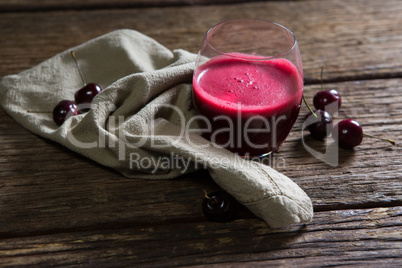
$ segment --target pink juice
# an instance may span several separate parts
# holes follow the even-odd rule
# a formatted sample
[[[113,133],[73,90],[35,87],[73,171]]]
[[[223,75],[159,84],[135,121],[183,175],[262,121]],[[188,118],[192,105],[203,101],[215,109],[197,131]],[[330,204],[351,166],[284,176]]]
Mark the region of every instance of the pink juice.
[[[250,56],[246,59],[235,56],[241,55],[233,53],[229,56],[219,56],[208,61],[199,67],[194,75],[193,82],[193,96],[195,105],[201,115],[205,116],[203,127],[204,137],[242,156],[260,156],[275,151],[288,135],[299,113],[303,90],[303,83],[302,78],[294,64],[288,60],[280,58],[279,59],[263,60]]]

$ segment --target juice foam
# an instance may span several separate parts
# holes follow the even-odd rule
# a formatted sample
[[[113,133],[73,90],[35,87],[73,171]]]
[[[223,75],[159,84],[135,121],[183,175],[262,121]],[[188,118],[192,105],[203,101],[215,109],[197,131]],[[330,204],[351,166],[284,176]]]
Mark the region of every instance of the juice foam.
[[[275,137],[277,141],[272,142],[272,134],[253,134],[252,143],[257,144],[267,143],[266,147],[256,151],[250,146],[243,145],[238,149],[230,148],[236,152],[244,152],[245,150],[249,153],[258,154],[264,150],[275,150],[285,139],[298,115],[302,98],[302,81],[296,66],[288,60],[280,58],[278,59],[262,60],[258,57],[248,56],[248,58],[238,57],[238,54],[213,58],[199,67],[194,77],[193,85],[195,105],[201,114],[205,115],[212,123],[213,132],[228,125],[224,122],[213,121],[214,117],[225,115],[233,120],[236,128],[245,128],[244,122],[249,118],[257,115],[265,118],[269,121],[280,116],[284,116],[285,120],[276,126]],[[236,138],[242,133],[237,133],[233,135],[219,135],[218,143],[227,144],[229,138]]]

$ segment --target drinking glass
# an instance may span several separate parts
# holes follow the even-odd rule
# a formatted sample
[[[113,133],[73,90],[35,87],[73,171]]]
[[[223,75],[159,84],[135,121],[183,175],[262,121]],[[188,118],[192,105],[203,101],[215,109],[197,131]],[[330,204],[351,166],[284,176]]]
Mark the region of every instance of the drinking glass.
[[[287,137],[299,113],[302,100],[303,86],[302,62],[297,42],[293,33],[283,26],[276,23],[262,20],[242,19],[222,22],[208,30],[202,42],[197,58],[193,78],[193,102],[200,115],[203,136],[212,142],[244,157],[260,157],[274,152]]]

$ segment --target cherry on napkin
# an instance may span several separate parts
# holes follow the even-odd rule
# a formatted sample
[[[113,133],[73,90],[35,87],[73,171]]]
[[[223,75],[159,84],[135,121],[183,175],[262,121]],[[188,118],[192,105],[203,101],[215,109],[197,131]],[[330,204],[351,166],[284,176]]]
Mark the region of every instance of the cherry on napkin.
[[[196,114],[192,104],[192,76],[196,55],[180,49],[171,51],[154,40],[136,31],[123,29],[112,32],[65,51],[21,73],[4,77],[0,85],[0,97],[2,108],[20,124],[35,134],[54,141],[101,164],[115,169],[125,176],[132,178],[155,179],[168,179],[203,168],[207,168],[215,182],[273,228],[310,221],[314,215],[311,200],[301,188],[289,178],[266,165],[253,161],[245,160],[227,150],[214,145],[200,136],[193,118]],[[59,128],[53,121],[51,113],[35,113],[26,111],[50,111],[62,100],[74,100],[74,93],[82,87],[82,81],[74,61],[71,56],[71,51],[75,52],[78,63],[86,81],[99,84],[104,90],[94,98],[89,112],[70,117]]]

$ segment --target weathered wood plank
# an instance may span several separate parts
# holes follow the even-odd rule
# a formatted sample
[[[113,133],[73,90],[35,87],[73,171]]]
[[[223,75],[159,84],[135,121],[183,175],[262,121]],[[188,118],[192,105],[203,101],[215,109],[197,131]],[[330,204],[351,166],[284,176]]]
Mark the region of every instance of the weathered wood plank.
[[[128,180],[115,172],[100,166],[55,144],[42,139],[26,131],[1,110],[0,115],[0,182],[1,196],[0,237],[17,236],[75,228],[93,228],[97,225],[142,225],[148,222],[166,222],[185,221],[203,218],[200,207],[204,189],[212,190],[216,187],[206,172],[191,174],[177,180],[163,181]],[[357,82],[347,82],[324,85],[329,88],[336,88],[343,95],[343,106],[336,122],[347,114],[357,119],[366,131],[374,135],[392,138],[399,142],[397,146],[371,139],[365,139],[363,143],[353,151],[339,150],[339,164],[335,168],[310,154],[305,148],[301,140],[303,117],[308,111],[304,106],[294,129],[277,154],[264,161],[296,181],[311,196],[316,211],[334,209],[401,205],[402,197],[402,176],[401,147],[402,133],[402,79],[388,79]],[[325,143],[310,139],[308,134],[304,133],[307,144],[312,147],[325,152]],[[314,93],[320,88],[316,85],[306,86],[306,99],[311,100]]]
[[[401,160],[402,118],[402,79],[370,80],[365,79],[402,77],[401,6],[399,1],[347,0],[266,2],[226,5],[153,8],[130,8],[143,0],[128,1],[117,0],[118,9],[107,10],[109,3],[68,0],[54,4],[46,1],[34,1],[14,0],[0,3],[0,77],[27,69],[63,50],[115,29],[132,28],[151,36],[170,49],[181,48],[196,52],[203,35],[208,27],[223,20],[246,17],[272,20],[288,26],[297,36],[302,51],[306,83],[318,82],[321,65],[326,65],[325,82],[355,81],[325,84],[325,88],[336,88],[343,96],[343,107],[336,120],[349,116],[356,118],[370,134],[394,138],[399,144],[395,146],[369,139],[353,151],[339,150],[339,165],[332,167],[308,153],[301,139],[302,116],[298,120],[293,131],[278,153],[266,162],[295,180],[312,198],[316,212],[314,221],[304,227],[297,226],[280,230],[271,230],[251,215],[231,223],[217,224],[204,221],[200,207],[204,189],[210,191],[217,188],[206,172],[198,172],[175,180],[163,181],[131,180],[46,140],[33,135],[17,124],[0,107],[0,266],[40,265],[127,266],[159,267],[209,264],[213,267],[272,266],[293,266],[300,267],[323,266],[401,267],[402,164]],[[312,140],[306,135],[306,142],[311,147],[324,152],[326,144]],[[306,86],[306,97],[310,102],[319,85]],[[187,5],[186,0],[166,0],[165,5]],[[6,4],[12,4],[18,12],[5,13]],[[148,5],[161,4],[159,0],[150,0]],[[73,6],[88,10],[67,10]],[[39,12],[22,12],[27,8]],[[303,106],[302,115],[308,112]],[[69,7],[59,3],[71,3]]]
[[[44,10],[67,9],[94,9],[117,8],[134,8],[155,7],[159,7],[191,5],[200,5],[223,4],[230,4],[242,2],[249,2],[245,0],[115,0],[111,1],[103,0],[86,0],[88,1],[72,0],[57,1],[51,0],[32,1],[28,0],[0,0],[0,12],[9,11],[29,11]],[[265,1],[263,0],[254,0],[254,2],[261,1]]]
[[[388,79],[384,80],[355,81],[332,84],[325,84],[324,88],[338,90],[343,98],[341,110],[334,118],[334,124],[345,118],[354,118],[362,125],[364,132],[379,137],[394,139],[398,145],[393,146],[386,142],[364,137],[361,145],[352,150],[337,149],[333,152],[338,154],[338,164],[334,167],[307,152],[307,146],[324,154],[328,148],[333,148],[334,142],[330,137],[324,142],[314,140],[309,137],[308,131],[302,131],[302,125],[304,121],[304,115],[309,114],[305,106],[304,106],[293,131],[276,156],[286,162],[286,167],[280,168],[281,161],[277,161],[277,169],[286,174],[300,184],[312,196],[318,210],[322,208],[345,204],[352,206],[381,202],[385,204],[395,202],[399,203],[402,199],[402,195],[398,194],[402,189],[402,162],[400,156],[402,152],[401,138],[402,120],[401,104],[402,99],[401,95],[402,89],[400,79]],[[319,85],[305,87],[305,98],[311,103],[314,94],[320,90]],[[310,182],[306,185],[302,182],[306,179]],[[304,143],[302,137],[306,138]]]
[[[70,266],[74,265],[107,267],[112,266],[168,267],[190,265],[212,265],[212,267],[268,267],[272,266],[299,267],[346,266],[357,267],[400,267],[402,263],[401,253],[402,247],[402,206],[401,207],[385,208],[333,211],[317,213],[315,221],[302,227],[292,227],[284,229],[272,230],[257,220],[238,220],[234,222],[221,224],[201,222],[190,224],[177,222],[168,225],[148,224],[143,226],[84,231],[27,237],[4,239],[0,241],[0,266],[36,265],[43,266],[55,265]]]
[[[196,53],[205,31],[214,24],[224,20],[242,18],[259,18],[278,22],[290,28],[298,39],[302,53],[306,82],[318,81],[321,65],[326,65],[325,79],[334,81],[345,80],[357,80],[378,77],[402,77],[402,30],[400,26],[402,22],[400,1],[392,0],[388,1],[362,0],[353,1],[339,0],[311,1],[279,1],[257,2],[229,5],[198,6],[159,8],[119,9],[82,11],[71,10],[47,12],[24,13],[3,13],[0,19],[0,57],[4,63],[0,65],[0,76],[18,72],[28,68],[68,48],[110,31],[122,28],[131,28],[150,36],[171,49],[182,48]]]

